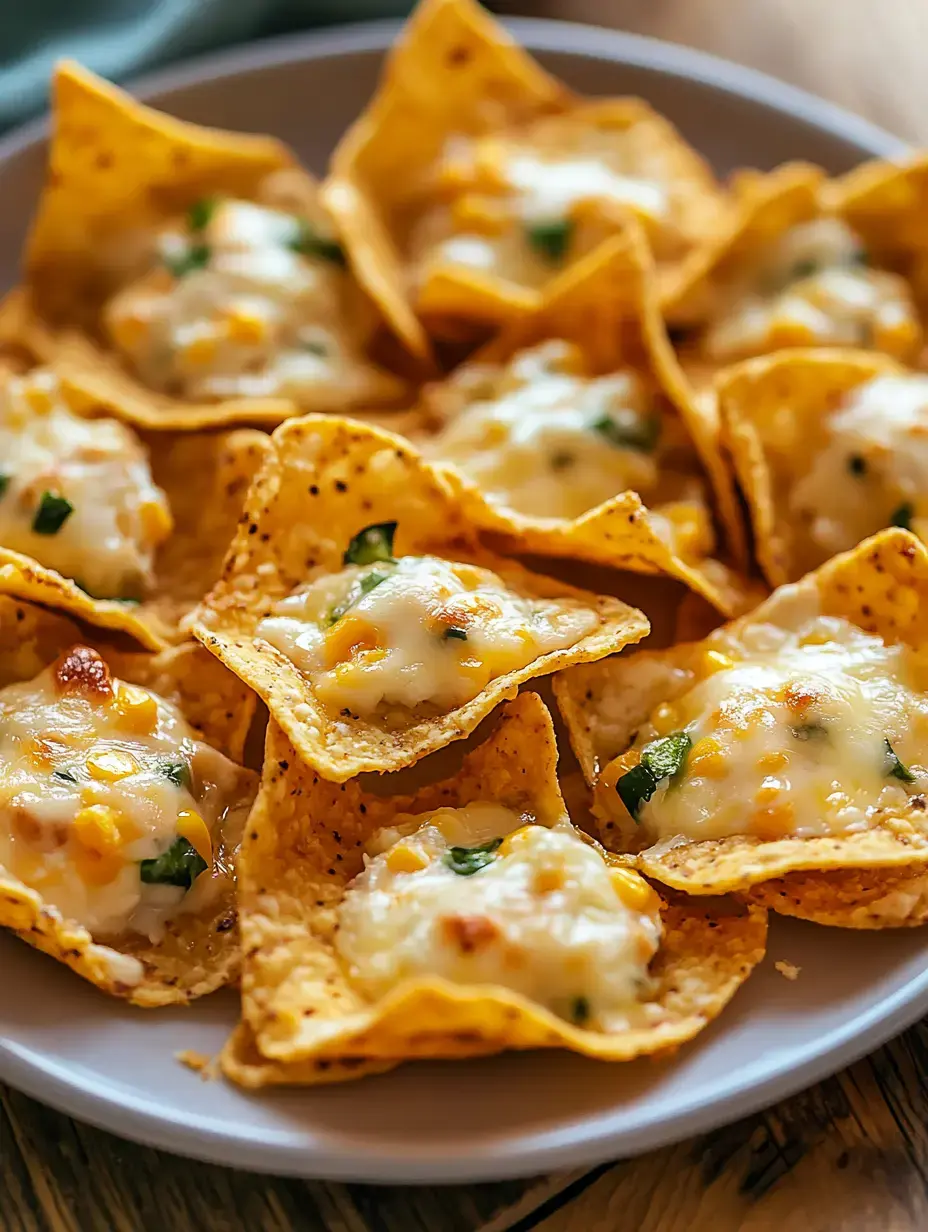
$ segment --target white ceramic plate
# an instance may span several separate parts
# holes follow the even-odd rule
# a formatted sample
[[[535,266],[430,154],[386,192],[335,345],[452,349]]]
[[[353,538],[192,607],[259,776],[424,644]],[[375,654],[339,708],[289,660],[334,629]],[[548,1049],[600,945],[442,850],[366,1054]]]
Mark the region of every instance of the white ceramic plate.
[[[174,1059],[178,1050],[218,1051],[237,1017],[234,994],[220,994],[184,1011],[139,1011],[109,999],[9,935],[0,938],[0,1078],[67,1112],[118,1133],[165,1149],[239,1167],[317,1177],[392,1182],[488,1180],[628,1156],[734,1119],[797,1090],[874,1048],[928,1010],[928,935],[923,931],[851,935],[775,918],[767,959],[717,1023],[671,1061],[609,1066],[558,1053],[513,1054],[478,1062],[409,1065],[384,1076],[338,1087],[248,1095],[220,1082],[206,1083]],[[691,52],[633,37],[561,24],[527,21],[512,23],[520,39],[573,85],[590,92],[641,93],[674,119],[723,171],[740,164],[770,166],[788,157],[810,158],[838,173],[868,154],[896,154],[902,144],[855,117],[757,74]],[[145,96],[189,118],[236,128],[268,129],[290,141],[316,168],[372,87],[380,54],[396,30],[388,23],[257,45],[148,80],[139,87]],[[12,282],[18,248],[41,171],[41,127],[34,125],[0,144],[0,271]],[[782,958],[802,968],[796,982],[786,981],[772,965]]]

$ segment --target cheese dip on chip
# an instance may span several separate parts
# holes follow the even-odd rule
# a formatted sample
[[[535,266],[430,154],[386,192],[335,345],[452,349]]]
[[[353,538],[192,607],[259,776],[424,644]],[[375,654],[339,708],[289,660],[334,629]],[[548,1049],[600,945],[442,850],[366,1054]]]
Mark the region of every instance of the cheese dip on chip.
[[[0,689],[0,758],[4,767],[0,791],[0,867],[36,891],[67,920],[82,925],[96,938],[135,932],[156,942],[163,936],[166,922],[180,912],[200,912],[222,891],[232,873],[214,853],[236,845],[250,801],[243,770],[201,740],[174,706],[149,690],[114,679],[97,651],[78,644],[36,678]]]
[[[522,667],[543,654],[572,645],[597,627],[597,614],[579,603],[524,598],[512,593],[494,572],[430,556],[391,556],[395,522],[367,527],[351,541],[342,571],[318,579],[284,599],[258,625],[256,633],[286,656],[311,680],[315,693],[327,707],[370,715],[383,703],[414,708],[426,702],[443,710],[455,708],[477,696],[492,679]]]
[[[796,589],[796,612],[786,628],[772,623],[747,624],[734,631],[720,630],[694,651],[692,665],[675,669],[675,687],[638,731],[631,748],[604,769],[603,787],[613,788],[648,840],[713,839],[744,834],[760,839],[845,834],[866,829],[906,809],[911,795],[928,788],[925,751],[928,732],[928,701],[919,690],[916,655],[903,644],[888,644],[841,617],[818,615],[814,591]]]
[[[146,451],[131,429],[112,419],[86,419],[70,410],[53,374],[37,369],[23,376],[7,378],[0,387],[0,545],[25,554],[72,579],[97,598],[141,598],[151,583],[155,551],[172,531],[172,521],[165,494],[153,483]]]
[[[743,265],[739,272],[721,283],[715,292],[717,303],[701,339],[701,349],[710,360],[729,361],[776,350],[781,347],[822,345],[867,347],[895,354],[905,354],[919,337],[918,315],[907,283],[901,276],[869,266],[866,253],[857,237],[841,220],[821,218],[792,226]]]
[[[608,865],[600,852],[566,822],[549,829],[496,804],[479,802],[404,819],[371,837],[365,869],[348,888],[339,910],[336,949],[347,966],[350,981],[372,999],[380,998],[406,978],[436,976],[464,985],[493,985],[511,989],[573,1023],[608,1032],[643,1024],[660,1009],[641,1003],[653,987],[647,969],[661,942],[660,898],[636,872]]]

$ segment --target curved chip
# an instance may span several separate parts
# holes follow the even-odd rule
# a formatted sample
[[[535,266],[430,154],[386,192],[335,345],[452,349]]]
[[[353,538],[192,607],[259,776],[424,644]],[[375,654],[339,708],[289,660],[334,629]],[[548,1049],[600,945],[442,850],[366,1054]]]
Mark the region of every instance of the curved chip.
[[[60,62],[53,78],[53,127],[48,173],[26,248],[26,284],[5,301],[0,318],[0,337],[26,347],[40,362],[49,364],[88,401],[141,428],[186,430],[240,423],[274,425],[305,410],[340,410],[348,406],[398,402],[406,395],[405,383],[364,357],[342,365],[336,382],[320,382],[296,402],[289,396],[271,396],[251,388],[187,398],[149,388],[103,339],[102,310],[111,295],[134,276],[155,232],[202,202],[225,197],[278,204],[316,222],[319,211],[316,185],[281,142],[269,137],[230,133],[183,122],[144,106],[74,62]],[[346,273],[338,285],[347,301],[337,320],[358,329],[363,322],[372,342],[376,323],[372,311]],[[254,345],[259,324],[233,316],[226,345]],[[140,295],[137,315],[125,320],[135,335],[144,330],[152,288]],[[205,341],[183,366],[199,364],[214,341]],[[192,246],[193,255],[209,249]]]
[[[877,399],[866,419],[858,416],[837,436],[832,427],[855,391],[880,377],[904,377],[906,370],[890,357],[872,352],[809,349],[785,352],[744,362],[723,372],[716,386],[725,441],[750,513],[757,559],[771,587],[794,581],[835,554],[884,527],[905,501],[904,492],[885,493],[874,472],[894,472],[888,457],[894,444],[903,452],[909,452],[904,436],[894,439],[890,412],[897,398]],[[905,416],[899,423],[900,432],[909,431],[913,447],[923,431],[917,417],[904,405]],[[911,456],[895,468],[904,475],[914,465]],[[922,394],[928,408],[928,381]]]
[[[780,588],[756,609],[700,643],[640,653],[570,670],[554,678],[554,690],[587,781],[593,783],[598,835],[609,849],[637,852],[638,869],[662,883],[691,894],[741,892],[764,882],[763,903],[778,909],[777,879],[804,872],[799,888],[821,883],[821,891],[806,911],[798,888],[789,913],[816,918],[824,910],[862,907],[928,864],[928,825],[918,771],[909,771],[888,739],[876,739],[874,758],[885,758],[881,772],[874,767],[874,800],[884,784],[904,784],[906,793],[885,802],[864,828],[816,832],[816,815],[789,815],[806,834],[791,832],[792,821],[780,812],[780,786],[795,772],[797,789],[805,787],[802,768],[790,771],[791,757],[799,758],[803,743],[824,732],[819,759],[826,755],[831,710],[818,711],[814,668],[793,667],[809,692],[787,686],[782,700],[795,714],[793,752],[782,753],[777,742],[770,744],[762,806],[747,801],[754,781],[749,777],[731,788],[730,803],[745,810],[745,829],[756,822],[756,832],[689,838],[680,833],[659,840],[629,814],[616,782],[628,768],[625,755],[657,714],[668,732],[681,721],[679,703],[700,680],[758,662],[782,631],[813,650],[842,636],[843,624],[875,636],[887,649],[887,671],[900,671],[915,700],[922,698],[922,657],[928,645],[928,553],[911,533],[889,529],[822,566],[797,584]],[[728,757],[737,771],[738,744],[730,754],[716,739],[701,740],[681,757],[678,770],[687,780],[725,778]],[[751,711],[727,708],[724,674],[716,713],[720,724],[735,723],[734,732],[753,731]],[[868,783],[868,754],[863,747],[854,755],[854,767],[835,774],[845,787],[859,776]],[[910,761],[920,765],[917,716],[893,739],[906,741]],[[864,886],[861,903],[849,901],[855,884]],[[660,786],[661,774],[679,772],[669,764],[652,775]],[[856,884],[850,870],[868,870]],[[751,687],[765,689],[762,678]],[[838,656],[843,642],[833,641]]]
[[[452,493],[440,475],[400,438],[347,420],[311,416],[281,427],[272,438],[274,449],[255,482],[221,579],[190,619],[194,635],[262,696],[303,757],[328,777],[340,782],[364,770],[393,771],[469,733],[501,700],[513,696],[521,684],[566,665],[603,656],[646,635],[649,625],[644,615],[618,600],[592,595],[535,574],[481,550]],[[318,694],[319,673],[304,674],[289,656],[271,645],[258,627],[294,589],[340,573],[358,532],[382,527],[397,535],[389,566],[404,557],[426,555],[494,571],[510,595],[530,602],[550,600],[552,612],[582,620],[588,631],[516,668],[493,675],[472,699],[445,709],[426,700],[413,706],[388,703],[364,715],[348,692],[340,706],[325,703]],[[426,632],[417,614],[401,619],[401,634],[413,639]],[[465,629],[451,630],[448,652],[469,650]],[[328,618],[328,630],[347,631],[345,609]],[[467,660],[478,673],[483,659]]]
[[[406,978],[379,1000],[368,1000],[352,983],[333,945],[333,923],[347,886],[363,866],[362,847],[375,832],[406,814],[460,808],[486,799],[549,826],[566,817],[555,775],[556,749],[550,716],[538,696],[530,693],[504,707],[494,734],[466,756],[458,774],[406,796],[373,795],[357,780],[341,786],[323,780],[302,763],[282,731],[273,723],[269,729],[265,774],[242,851],[240,877],[244,964],[242,985],[244,1022],[227,1053],[226,1073],[237,1080],[261,1075],[261,1065],[280,1065],[271,1081],[315,1082],[327,1076],[311,1067],[326,1059],[341,1067],[338,1077],[348,1077],[351,1058],[391,1060],[482,1055],[510,1048],[562,1047],[603,1059],[620,1060],[671,1049],[693,1036],[722,1009],[765,952],[765,912],[732,902],[666,902],[663,907],[663,940],[651,966],[653,1017],[647,1025],[608,1033],[575,1025],[522,996],[498,986],[470,987],[433,976]],[[250,1070],[227,1063],[253,1044]]]
[[[237,979],[239,954],[235,892],[231,879],[199,912],[182,913],[167,922],[164,936],[157,944],[137,933],[96,941],[86,928],[64,917],[39,894],[0,866],[0,923],[110,994],[147,1008],[185,1003]],[[187,643],[156,654],[128,653],[99,644],[99,649],[114,676],[153,691],[177,705],[207,743],[234,761],[240,762],[255,706],[254,694],[196,644]],[[68,617],[47,611],[0,592],[0,687],[32,678],[72,646],[86,642],[86,635]],[[242,769],[241,790],[254,792],[256,776]],[[234,859],[234,851],[220,849],[216,857],[227,864]]]
[[[917,927],[928,921],[928,875],[916,866],[912,869],[854,869],[812,873],[798,872],[754,886],[746,895],[749,900],[774,910],[779,914],[810,920],[821,925],[862,930],[876,930],[891,927]]]

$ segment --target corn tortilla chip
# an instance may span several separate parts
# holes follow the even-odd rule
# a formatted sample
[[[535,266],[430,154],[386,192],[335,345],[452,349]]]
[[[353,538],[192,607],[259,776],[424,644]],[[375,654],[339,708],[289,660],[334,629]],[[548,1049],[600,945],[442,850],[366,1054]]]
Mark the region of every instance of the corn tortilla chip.
[[[293,1064],[266,1060],[257,1049],[253,1032],[247,1023],[239,1022],[220,1054],[221,1068],[226,1077],[247,1089],[255,1089],[275,1085],[327,1085],[386,1072],[396,1067],[396,1061],[353,1056],[339,1059],[313,1059]]]
[[[556,749],[550,716],[538,696],[529,692],[504,708],[494,734],[466,757],[458,775],[402,797],[368,794],[357,779],[341,787],[320,778],[299,760],[284,733],[274,723],[270,726],[264,779],[243,847],[240,876],[243,941],[243,1016],[259,1056],[287,1067],[296,1083],[319,1080],[309,1065],[326,1058],[344,1067],[350,1058],[466,1057],[512,1048],[565,1047],[600,1059],[619,1060],[670,1049],[692,1037],[722,1009],[765,951],[765,912],[728,903],[665,903],[663,943],[651,967],[657,983],[653,996],[664,1012],[653,1025],[610,1035],[573,1026],[520,995],[492,985],[472,988],[433,977],[406,980],[378,1002],[369,1003],[350,985],[332,944],[335,913],[348,883],[362,868],[361,847],[372,834],[402,813],[418,813],[490,799],[552,825],[566,813],[555,776]]]
[[[0,321],[0,336],[22,343],[43,363],[49,363],[87,399],[137,426],[154,429],[189,429],[251,423],[272,426],[305,410],[338,410],[350,405],[402,401],[407,386],[398,378],[366,361],[347,366],[337,395],[320,388],[316,405],[297,406],[289,397],[228,398],[220,401],[188,401],[149,389],[131,373],[102,338],[100,314],[104,302],[116,288],[117,260],[104,260],[120,236],[128,246],[199,201],[217,194],[255,200],[272,174],[287,174],[287,198],[318,213],[316,185],[298,166],[289,150],[274,138],[219,131],[182,122],[145,106],[71,61],[58,65],[53,80],[53,130],[47,177],[26,249],[26,284],[5,303]],[[371,308],[359,298],[350,315],[370,314]]]
[[[750,512],[757,559],[771,588],[796,580],[825,561],[828,553],[816,545],[806,525],[791,515],[789,499],[794,485],[810,472],[828,439],[828,421],[850,390],[878,376],[902,374],[904,369],[890,357],[874,352],[813,349],[790,351],[750,360],[726,370],[720,377],[717,388],[725,442]]]
[[[593,667],[585,665],[555,677],[553,687],[581,767],[594,788],[594,812],[599,822],[597,835],[609,849],[638,852],[638,870],[672,888],[692,894],[730,893],[804,870],[810,874],[856,869],[893,873],[908,866],[928,866],[928,833],[924,797],[913,794],[904,810],[887,810],[870,829],[842,834],[766,839],[744,835],[702,840],[667,840],[650,847],[602,773],[608,764],[631,745],[637,731],[661,702],[672,702],[693,683],[686,670],[712,643],[698,643],[610,659]],[[928,644],[928,551],[907,531],[893,528],[873,537],[852,551],[834,558],[797,585],[779,589],[755,610],[728,626],[735,633],[759,624],[785,620],[814,593],[823,615],[839,616],[890,643],[902,643],[918,651]]]
[[[773,909],[779,914],[805,919],[827,926],[865,930],[873,930],[891,927],[916,927],[928,921],[928,875],[917,866],[913,869],[851,869],[820,873],[797,872],[753,887],[745,896],[751,901]]]
[[[305,759],[332,780],[343,781],[364,770],[395,770],[469,733],[501,701],[514,695],[522,683],[568,664],[603,656],[646,635],[649,626],[645,616],[618,600],[591,595],[534,574],[482,552],[444,480],[398,437],[347,420],[311,416],[279,428],[272,438],[274,448],[249,493],[243,518],[220,580],[190,619],[193,634],[257,691]],[[406,711],[396,720],[334,714],[319,703],[308,679],[284,655],[254,635],[260,620],[297,585],[341,569],[343,552],[361,528],[388,520],[397,522],[396,555],[431,553],[492,568],[520,596],[583,601],[597,616],[597,627],[574,645],[541,656],[523,668],[495,678],[473,700],[448,713],[429,715]]]
[[[238,978],[239,958],[235,893],[231,883],[201,915],[181,914],[168,923],[164,938],[157,945],[136,933],[97,942],[83,926],[66,919],[34,890],[0,867],[0,923],[110,994],[148,1008],[188,1002]],[[232,759],[241,762],[245,739],[255,707],[254,695],[194,642],[170,648],[156,655],[115,651],[102,643],[97,646],[115,676],[151,689],[179,706],[190,723],[201,732],[205,741]],[[75,643],[86,643],[86,634],[68,618],[24,602],[4,591],[0,580],[0,686],[32,677]],[[141,963],[144,974],[139,981],[137,963]],[[225,861],[235,853],[220,853]]]

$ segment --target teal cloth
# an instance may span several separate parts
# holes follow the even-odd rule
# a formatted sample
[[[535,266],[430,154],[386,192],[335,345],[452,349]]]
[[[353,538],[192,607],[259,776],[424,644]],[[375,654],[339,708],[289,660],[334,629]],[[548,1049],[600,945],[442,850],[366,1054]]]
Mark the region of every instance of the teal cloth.
[[[405,0],[0,0],[0,128],[8,127],[46,106],[49,75],[57,58],[71,56],[108,79],[119,81],[157,65],[260,36],[324,24],[399,15],[411,7]]]

